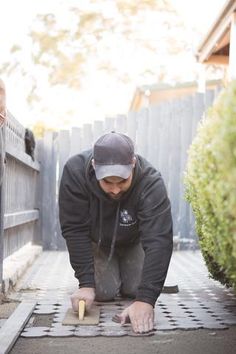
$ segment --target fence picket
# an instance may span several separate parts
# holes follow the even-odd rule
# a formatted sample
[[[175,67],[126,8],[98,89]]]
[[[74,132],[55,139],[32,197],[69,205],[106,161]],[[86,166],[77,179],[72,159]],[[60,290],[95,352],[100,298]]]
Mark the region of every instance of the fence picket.
[[[70,148],[70,156],[72,156],[79,153],[82,149],[82,135],[81,128],[75,127],[74,126],[71,130]]]
[[[147,108],[143,108],[137,114],[137,136],[136,134],[137,141],[136,143],[137,153],[147,158],[148,150],[147,142],[148,126],[148,121],[149,117],[148,114],[148,110]]]
[[[55,233],[55,219],[56,197],[56,185],[55,181],[56,167],[56,161],[54,157],[54,145],[53,132],[46,132],[44,139],[43,149],[42,170],[42,208],[41,212],[42,218],[42,240],[44,249],[56,249],[57,240],[57,236]]]
[[[104,123],[104,133],[110,132],[115,130],[115,118],[113,117],[106,117]]]
[[[190,210],[189,205],[186,201],[184,197],[184,193],[185,193],[183,181],[184,176],[184,172],[186,168],[187,159],[188,155],[188,150],[191,143],[192,137],[192,133],[193,101],[192,96],[189,96],[182,100],[183,113],[182,130],[181,138],[182,136],[182,146],[183,148],[181,162],[181,186],[180,209],[180,230],[181,236],[185,238],[189,238],[190,224],[189,226],[190,220]]]
[[[115,131],[118,132],[122,133],[126,133],[127,129],[127,119],[125,115],[122,115],[120,114],[116,116],[115,121]]]
[[[137,114],[136,112],[132,112],[130,111],[127,116],[127,134],[133,141],[135,145],[136,143],[136,134],[137,118]]]
[[[94,142],[103,134],[104,130],[104,125],[103,121],[97,120],[95,120],[93,126],[93,136]]]

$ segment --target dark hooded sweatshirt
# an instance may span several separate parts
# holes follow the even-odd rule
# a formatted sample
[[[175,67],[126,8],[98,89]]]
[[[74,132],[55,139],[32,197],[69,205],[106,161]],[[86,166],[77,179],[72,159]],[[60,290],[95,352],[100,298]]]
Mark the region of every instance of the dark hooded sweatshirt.
[[[136,155],[137,160],[133,175],[132,183],[128,191],[124,193],[118,201],[110,198],[100,187],[91,163],[93,151],[89,150],[70,158],[64,168],[59,191],[59,214],[62,234],[66,241],[69,253],[71,265],[75,272],[75,276],[79,281],[80,287],[95,287],[92,242],[98,243],[100,247],[110,247],[110,259],[116,247],[127,247],[141,241],[145,254],[142,278],[136,296],[136,300],[145,302],[154,305],[162,289],[166,276],[172,251],[173,243],[171,208],[162,177],[158,171],[148,162],[142,156]]]

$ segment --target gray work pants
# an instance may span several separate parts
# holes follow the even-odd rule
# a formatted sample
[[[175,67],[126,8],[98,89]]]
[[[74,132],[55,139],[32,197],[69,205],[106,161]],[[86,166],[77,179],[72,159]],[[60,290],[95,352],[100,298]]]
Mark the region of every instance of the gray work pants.
[[[93,244],[94,256],[95,277],[96,291],[96,301],[108,301],[113,299],[120,293],[121,296],[134,298],[141,279],[144,260],[144,252],[140,243],[129,246],[115,249],[112,259],[108,262],[110,250],[109,248],[101,248],[97,249],[97,245]]]

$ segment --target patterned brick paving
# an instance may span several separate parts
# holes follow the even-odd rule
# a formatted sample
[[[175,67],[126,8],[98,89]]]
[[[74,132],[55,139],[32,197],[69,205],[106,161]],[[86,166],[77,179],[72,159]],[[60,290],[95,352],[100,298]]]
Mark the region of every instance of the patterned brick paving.
[[[37,299],[37,305],[33,314],[21,336],[26,337],[55,337],[76,336],[80,337],[97,336],[135,336],[129,324],[122,326],[112,320],[113,316],[129,304],[127,300],[118,299],[114,302],[97,304],[101,309],[100,323],[96,326],[65,326],[61,323],[70,304],[69,297],[77,286],[77,282],[74,278],[69,264],[67,252],[44,252],[25,276],[19,285],[18,292],[14,295],[17,300]],[[209,277],[201,255],[199,251],[176,251],[173,256],[165,285],[178,285],[180,291],[175,294],[161,294],[155,308],[155,331],[146,335],[152,335],[159,331],[181,329],[185,330],[202,328],[217,329],[224,329],[232,325],[236,325],[236,296],[233,291],[224,287]],[[40,328],[37,319],[40,315]]]

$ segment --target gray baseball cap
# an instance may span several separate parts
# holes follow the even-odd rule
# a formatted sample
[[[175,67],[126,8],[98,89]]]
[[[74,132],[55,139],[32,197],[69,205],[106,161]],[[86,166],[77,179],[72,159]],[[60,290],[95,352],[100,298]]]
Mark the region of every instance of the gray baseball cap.
[[[131,175],[133,166],[134,150],[134,145],[132,141],[129,137],[121,133],[111,132],[100,136],[95,143],[93,149],[93,153],[95,173],[97,180],[100,180],[107,177],[111,176],[115,176],[120,177],[126,179]]]

